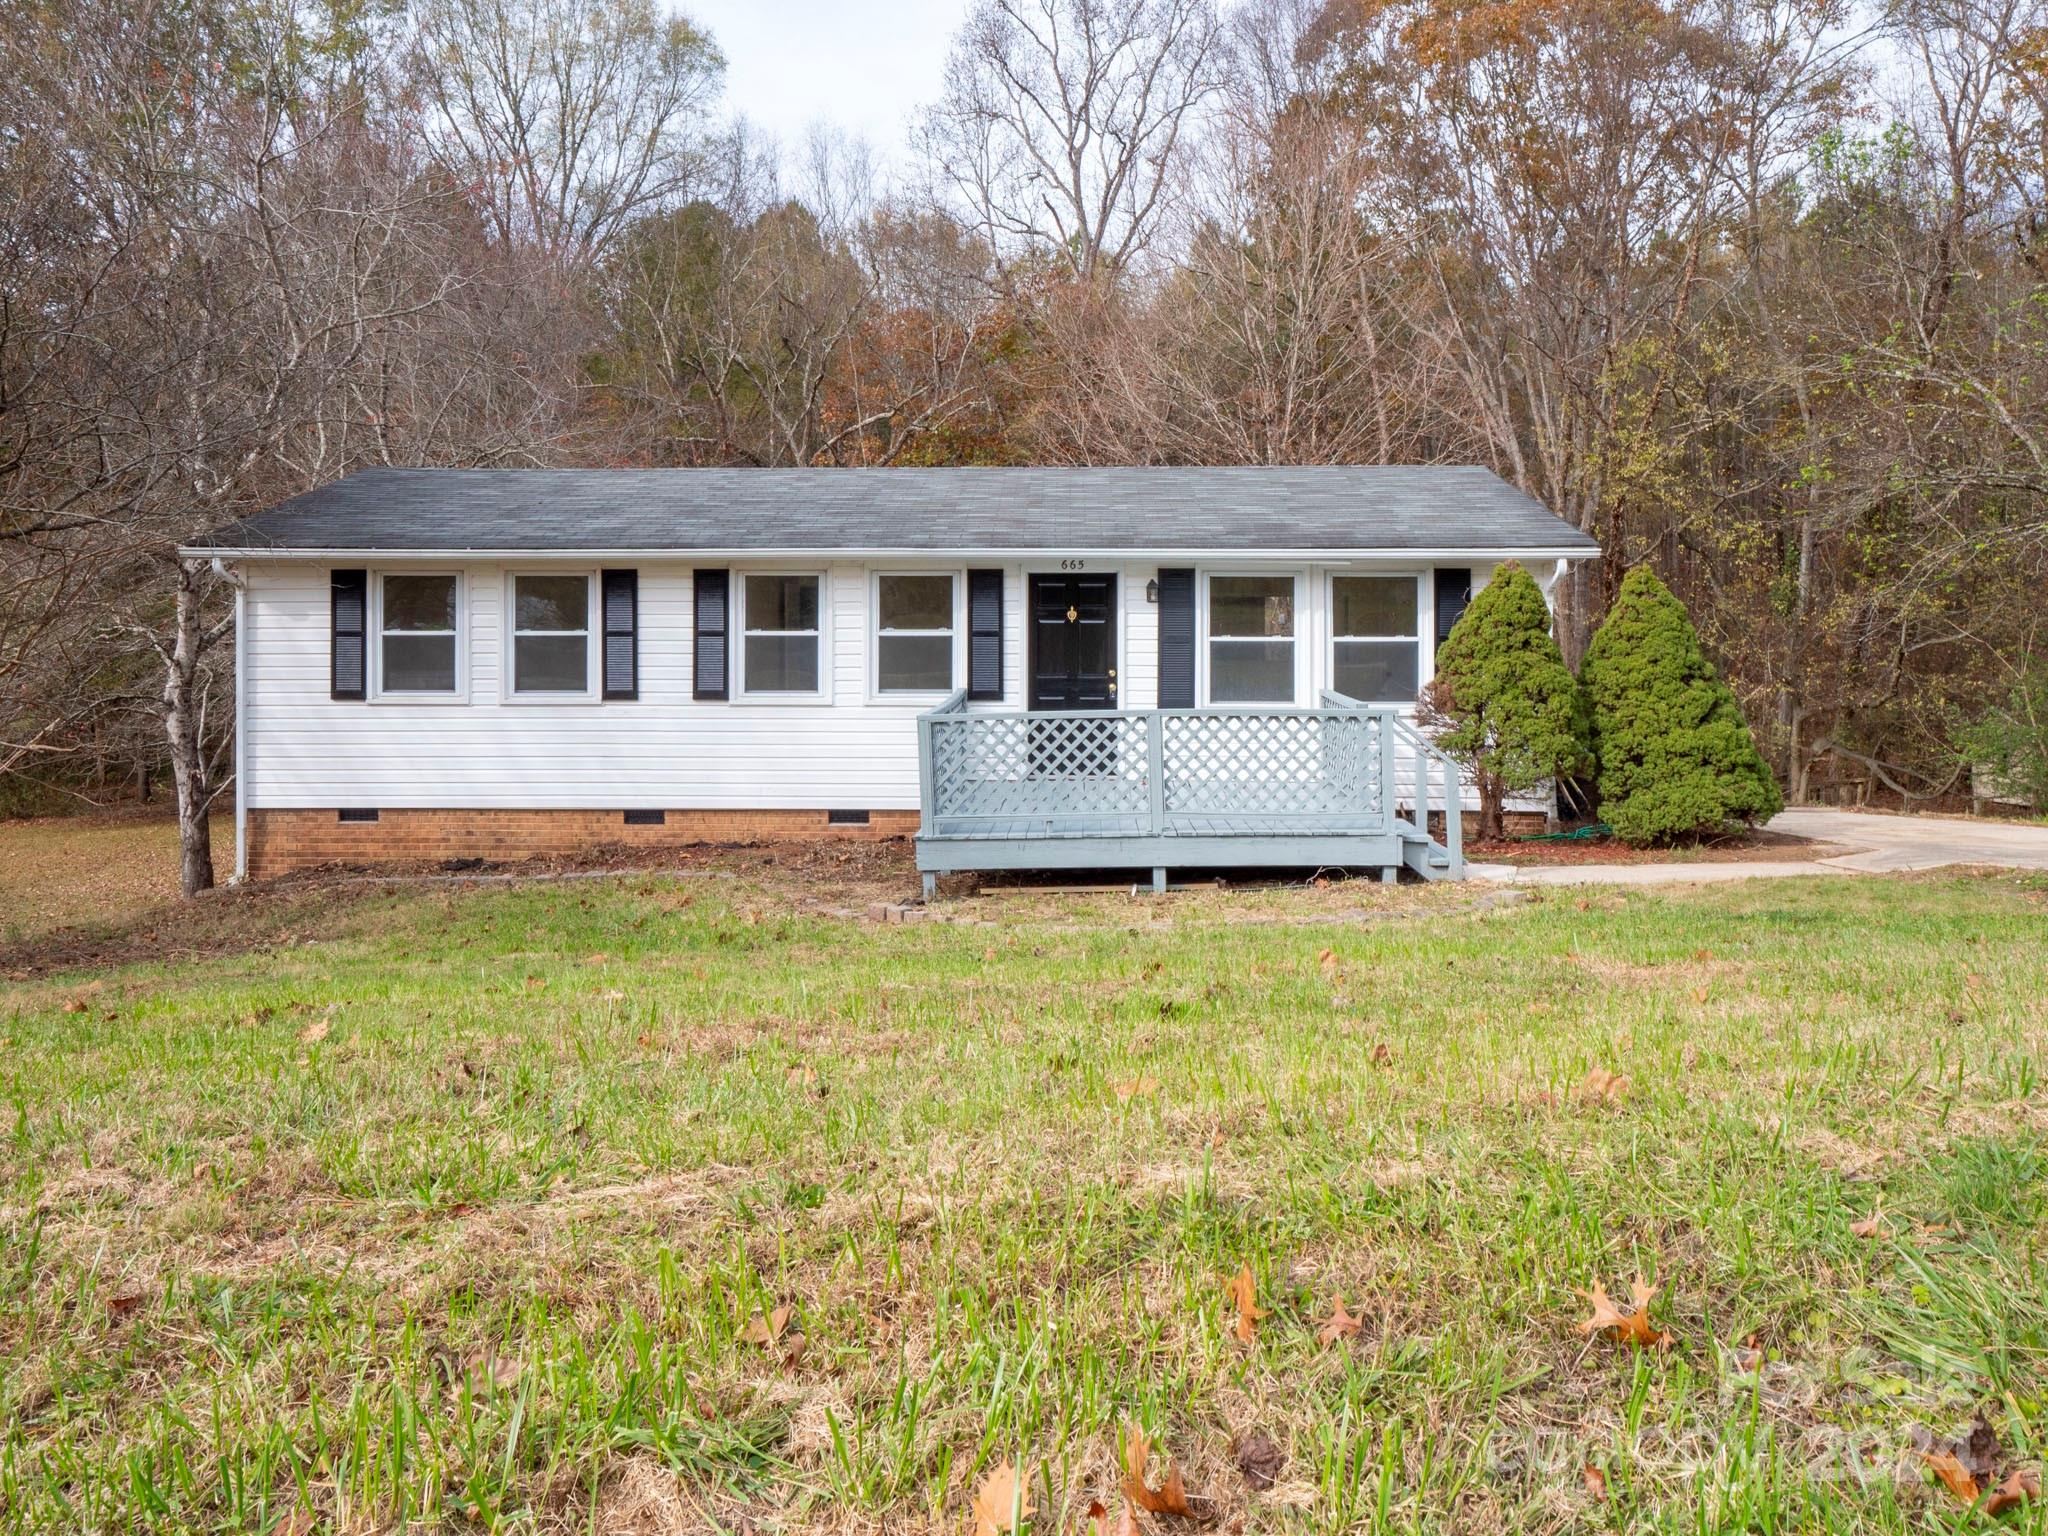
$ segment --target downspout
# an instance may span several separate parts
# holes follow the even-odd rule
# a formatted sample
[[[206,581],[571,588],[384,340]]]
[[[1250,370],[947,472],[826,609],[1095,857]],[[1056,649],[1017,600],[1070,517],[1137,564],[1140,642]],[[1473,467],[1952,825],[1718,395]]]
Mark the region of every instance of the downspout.
[[[234,681],[235,685],[233,765],[234,779],[234,869],[230,884],[242,884],[247,877],[246,807],[244,789],[244,751],[246,716],[246,587],[237,573],[231,572],[221,558],[217,557],[210,562],[216,575],[234,586]]]

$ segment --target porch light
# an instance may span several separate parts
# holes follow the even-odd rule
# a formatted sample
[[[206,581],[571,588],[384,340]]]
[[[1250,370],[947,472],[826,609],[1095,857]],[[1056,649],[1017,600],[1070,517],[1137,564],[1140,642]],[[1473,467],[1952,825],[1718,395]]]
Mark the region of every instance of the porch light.
[[[1159,599],[1159,587],[1158,582],[1156,578],[1147,580],[1145,587],[1145,599],[1147,603],[1156,605]]]

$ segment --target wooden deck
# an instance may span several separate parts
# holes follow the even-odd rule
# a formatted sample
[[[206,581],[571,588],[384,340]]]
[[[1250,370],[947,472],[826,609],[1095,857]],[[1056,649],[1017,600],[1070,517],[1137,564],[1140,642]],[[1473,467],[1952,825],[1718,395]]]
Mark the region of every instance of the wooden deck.
[[[1428,879],[1463,877],[1457,769],[1394,710],[1369,708],[1330,693],[1316,709],[1229,707],[1190,710],[971,713],[958,692],[918,721],[923,810],[916,857],[929,894],[939,873],[1010,869],[1149,868],[1155,888],[1163,890],[1168,870],[1222,867],[1336,867],[1377,870],[1389,880],[1405,867]],[[1430,811],[1442,812],[1446,836],[1441,843],[1427,834]]]

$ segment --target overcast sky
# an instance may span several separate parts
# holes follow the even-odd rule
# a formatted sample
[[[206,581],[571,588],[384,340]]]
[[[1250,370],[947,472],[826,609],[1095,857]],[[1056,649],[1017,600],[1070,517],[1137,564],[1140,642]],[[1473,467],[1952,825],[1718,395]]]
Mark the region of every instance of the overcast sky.
[[[914,110],[935,96],[946,51],[969,0],[681,0],[680,9],[712,33],[727,61],[723,108],[795,148],[809,124],[821,118],[868,140],[881,162],[899,159]]]

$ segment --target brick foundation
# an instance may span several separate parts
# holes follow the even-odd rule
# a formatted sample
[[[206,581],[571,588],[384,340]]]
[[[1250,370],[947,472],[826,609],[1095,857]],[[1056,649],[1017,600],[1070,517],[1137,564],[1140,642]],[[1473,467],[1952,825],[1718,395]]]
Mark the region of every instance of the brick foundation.
[[[501,861],[586,854],[600,848],[653,851],[706,842],[733,843],[837,837],[872,840],[914,835],[920,816],[913,810],[872,810],[868,825],[829,825],[825,810],[666,810],[664,825],[627,825],[622,811],[381,809],[375,822],[341,822],[336,809],[251,810],[247,817],[248,874],[258,880],[326,864],[368,865],[434,863],[458,859]]]
[[[1541,834],[1549,830],[1549,817],[1543,812],[1503,810],[1503,826],[1509,837]],[[1463,835],[1468,839],[1476,836],[1478,824],[1478,813],[1475,807],[1462,810],[1461,823]],[[1429,832],[1440,840],[1445,834],[1445,818],[1442,811],[1434,810],[1429,813]]]

